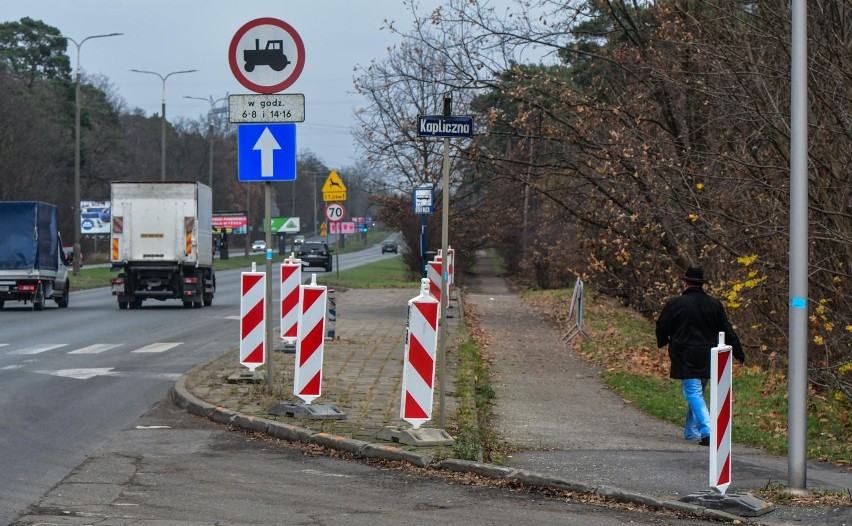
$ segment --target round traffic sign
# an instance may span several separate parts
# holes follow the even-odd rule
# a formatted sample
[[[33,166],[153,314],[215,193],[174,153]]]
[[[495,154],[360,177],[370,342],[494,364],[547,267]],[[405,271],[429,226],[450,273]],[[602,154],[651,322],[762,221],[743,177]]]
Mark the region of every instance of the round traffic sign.
[[[330,203],[326,205],[325,213],[326,217],[329,221],[335,222],[341,221],[345,215],[345,209],[343,205],[339,203]]]
[[[268,94],[280,92],[294,83],[302,71],[305,60],[305,49],[302,39],[292,26],[281,20],[266,17],[253,20],[243,25],[236,33],[230,43],[228,56],[231,70],[237,80],[245,87],[254,92]]]

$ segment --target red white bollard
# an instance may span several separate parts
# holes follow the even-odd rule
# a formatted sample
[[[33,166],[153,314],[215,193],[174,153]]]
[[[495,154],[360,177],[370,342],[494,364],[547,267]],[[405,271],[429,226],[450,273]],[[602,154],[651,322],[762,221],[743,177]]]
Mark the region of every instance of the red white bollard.
[[[266,335],[265,330],[266,292],[266,274],[262,272],[242,272],[241,278],[240,327],[241,336],[240,343],[240,363],[249,368],[252,372],[258,367],[265,363]]]
[[[421,281],[421,290],[419,296],[409,300],[408,329],[406,341],[402,385],[400,418],[409,423],[416,429],[431,418],[434,387],[435,366],[438,335],[437,331],[438,323],[439,301],[430,295],[430,281],[424,277]]]
[[[301,260],[292,258],[292,256],[281,263],[280,301],[281,303],[281,311],[280,337],[295,343],[297,336],[297,329],[299,314],[299,286],[301,285],[302,273],[302,269]]]
[[[709,486],[723,496],[731,482],[731,438],[732,416],[732,347],[725,344],[724,332],[719,332],[718,346],[711,349],[711,378],[710,401],[711,430],[710,439]]]
[[[295,362],[294,387],[294,394],[308,404],[321,395],[322,387],[322,371],[325,334],[327,287],[316,285],[316,274],[313,273],[311,285],[300,285],[300,301]]]
[[[427,278],[429,281],[428,287],[429,285],[428,293],[440,303],[441,299],[442,286],[441,271],[441,260],[436,257],[437,261],[431,261],[427,263]]]

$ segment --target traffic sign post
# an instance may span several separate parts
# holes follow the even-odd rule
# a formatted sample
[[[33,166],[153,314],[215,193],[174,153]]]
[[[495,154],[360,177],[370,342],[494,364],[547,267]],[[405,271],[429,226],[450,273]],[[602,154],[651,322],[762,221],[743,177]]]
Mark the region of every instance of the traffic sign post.
[[[294,28],[285,22],[274,18],[259,18],[244,24],[232,38],[228,52],[229,65],[237,81],[250,90],[261,94],[274,94],[287,88],[295,82],[305,65],[305,49],[301,38]],[[241,124],[238,131],[238,181],[264,181],[264,218],[266,246],[265,277],[272,274],[271,181],[292,181],[296,179],[296,153],[295,126],[291,124]],[[283,108],[283,104],[292,99],[287,97],[271,97],[258,99],[245,98],[246,105],[253,101],[262,105],[259,113],[246,109],[245,119],[264,119],[268,122],[290,122],[299,108]],[[264,325],[265,329],[264,341],[272,341],[272,301],[265,301]],[[267,384],[270,389],[274,386],[273,360],[269,359],[267,367]],[[272,279],[265,279],[265,299],[272,296]],[[304,102],[302,97],[301,109],[304,114]]]
[[[443,147],[442,180],[443,187],[442,234],[442,253],[446,254],[448,249],[449,207],[450,194],[449,189],[449,167],[450,163],[449,148],[449,138],[472,137],[473,133],[473,119],[469,116],[455,116],[451,115],[452,100],[450,93],[445,93],[443,100],[443,111],[441,115],[417,115],[417,134],[421,137],[443,137]],[[445,410],[446,343],[447,339],[446,330],[441,330],[439,355],[440,359],[439,419],[438,423],[439,427],[444,427]],[[447,279],[441,279],[441,328],[446,326],[446,310],[448,298],[447,289]],[[447,272],[447,258],[443,258],[441,264],[440,276],[445,276]]]
[[[238,82],[251,91],[258,93],[277,93],[292,85],[302,72],[305,64],[305,48],[301,38],[294,28],[285,22],[274,18],[259,18],[244,24],[236,33],[230,43],[228,55],[230,68]]]

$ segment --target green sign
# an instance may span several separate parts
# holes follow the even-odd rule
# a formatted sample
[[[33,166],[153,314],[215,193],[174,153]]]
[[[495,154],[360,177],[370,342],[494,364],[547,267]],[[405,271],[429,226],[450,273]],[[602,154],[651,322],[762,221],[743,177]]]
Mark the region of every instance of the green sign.
[[[294,217],[290,218],[286,217],[275,217],[271,219],[271,229],[273,233],[298,233],[300,230],[300,217]],[[265,233],[265,225],[262,225],[261,231]]]

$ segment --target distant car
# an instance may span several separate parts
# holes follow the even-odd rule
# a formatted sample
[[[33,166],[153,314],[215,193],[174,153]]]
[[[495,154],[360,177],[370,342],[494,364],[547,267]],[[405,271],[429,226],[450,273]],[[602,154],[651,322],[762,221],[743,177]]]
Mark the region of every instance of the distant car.
[[[251,249],[253,252],[256,251],[265,251],[266,249],[266,244],[264,240],[256,240],[252,242]]]
[[[295,243],[293,244],[301,244],[305,242],[306,240],[304,235],[296,235],[293,242]]]
[[[387,240],[383,242],[381,246],[382,255],[387,252],[398,253],[398,244],[394,241]]]
[[[299,245],[297,256],[302,262],[302,267],[322,267],[328,272],[332,271],[332,252],[326,243],[316,242],[306,242]]]
[[[62,249],[66,260],[69,264],[73,264],[74,260],[74,250],[72,246],[63,246]],[[80,266],[83,267],[83,258],[81,254],[80,262]]]

